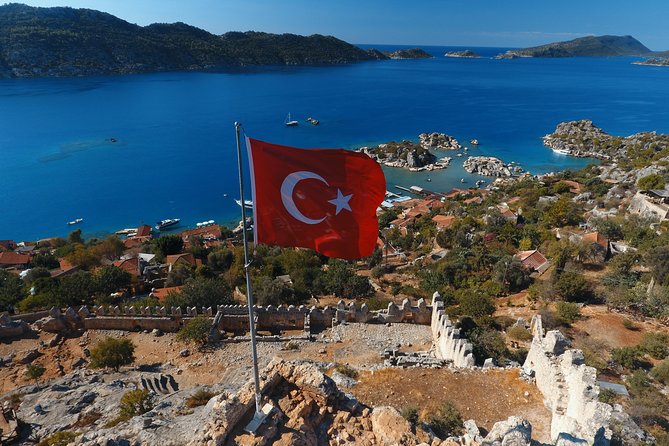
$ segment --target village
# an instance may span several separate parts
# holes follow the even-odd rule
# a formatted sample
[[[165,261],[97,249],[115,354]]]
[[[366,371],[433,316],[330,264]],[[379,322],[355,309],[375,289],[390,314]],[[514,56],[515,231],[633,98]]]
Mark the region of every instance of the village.
[[[378,210],[379,236],[373,255],[356,263],[326,258],[308,250],[255,245],[252,270],[261,363],[267,399],[279,408],[258,438],[243,431],[253,399],[247,380],[251,377],[246,289],[240,232],[216,224],[162,236],[145,224],[126,236],[112,235],[103,240],[84,240],[78,230],[67,237],[28,242],[0,241],[0,363],[3,396],[2,441],[39,441],[60,436],[81,444],[121,444],[131,438],[144,438],[144,444],[561,444],[669,444],[669,200],[666,153],[631,172],[610,164],[534,177],[528,174],[496,179],[488,187],[434,192],[415,187],[410,195],[390,194]],[[128,340],[134,351],[128,361],[112,366],[96,361],[96,348],[108,338]],[[121,395],[134,389],[147,392],[145,408],[118,420]],[[175,425],[195,431],[192,440],[174,439],[168,434]],[[199,393],[200,403],[183,406]]]

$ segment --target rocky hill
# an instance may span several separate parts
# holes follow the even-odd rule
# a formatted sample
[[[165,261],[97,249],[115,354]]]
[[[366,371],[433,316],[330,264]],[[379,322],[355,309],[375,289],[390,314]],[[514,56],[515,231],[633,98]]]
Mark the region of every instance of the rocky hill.
[[[652,132],[642,132],[625,137],[615,136],[608,134],[588,120],[580,120],[560,123],[552,134],[546,135],[543,139],[544,144],[551,149],[576,157],[590,157],[599,159],[612,160],[625,163],[632,161],[635,167],[644,167],[656,160],[669,155],[669,135],[659,134]]]
[[[116,74],[179,70],[203,70],[237,66],[262,65],[336,64],[378,59],[378,56],[331,36],[313,35],[308,37],[289,34],[278,35],[256,32],[232,32],[219,36],[183,23],[149,25],[144,27],[129,23],[110,14],[88,9],[76,9],[63,7],[39,8],[14,3],[0,6],[0,77],[78,76],[83,75]]]
[[[633,64],[638,65],[660,66],[669,66],[669,58],[649,58],[651,59],[642,60],[644,61],[633,62]]]
[[[522,49],[508,51],[506,54],[522,57],[596,57],[623,56],[647,54],[652,52],[632,36],[607,36],[589,36],[567,41],[552,43],[544,45]]]
[[[457,51],[449,52],[445,53],[445,57],[460,58],[478,58],[482,57],[478,54],[470,50],[467,50],[463,51]]]
[[[419,48],[412,48],[410,49],[404,49],[392,52],[383,52],[384,55],[391,59],[415,59],[432,58],[433,56],[423,50]]]

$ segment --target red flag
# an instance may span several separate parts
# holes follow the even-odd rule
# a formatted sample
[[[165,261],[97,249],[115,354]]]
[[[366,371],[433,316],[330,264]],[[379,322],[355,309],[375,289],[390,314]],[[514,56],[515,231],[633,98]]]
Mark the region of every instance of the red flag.
[[[386,188],[384,175],[379,165],[365,154],[341,149],[303,149],[277,145],[253,139],[247,138],[247,146],[251,168],[255,242],[288,247],[300,247],[311,248],[326,256],[347,259],[356,259],[371,255],[378,237],[378,222],[375,211],[384,198]]]

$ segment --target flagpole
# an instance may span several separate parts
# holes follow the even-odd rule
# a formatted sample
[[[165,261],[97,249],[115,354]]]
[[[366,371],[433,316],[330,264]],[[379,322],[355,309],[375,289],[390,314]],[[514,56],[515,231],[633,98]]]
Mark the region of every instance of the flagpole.
[[[245,263],[244,267],[245,271],[247,290],[247,302],[249,314],[249,323],[251,339],[251,345],[253,364],[255,391],[255,407],[256,415],[260,414],[261,409],[260,405],[261,401],[256,341],[256,332],[254,316],[254,309],[252,293],[252,286],[250,276],[250,268],[251,262],[249,259],[247,234],[246,223],[246,215],[244,191],[243,178],[243,171],[240,132],[241,126],[240,122],[235,122],[238,163],[240,197],[242,214],[242,218],[244,258]]]

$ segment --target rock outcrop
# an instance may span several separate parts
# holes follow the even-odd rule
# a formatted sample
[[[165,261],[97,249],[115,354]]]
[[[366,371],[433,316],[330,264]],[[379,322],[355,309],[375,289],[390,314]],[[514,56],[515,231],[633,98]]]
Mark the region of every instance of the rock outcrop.
[[[481,56],[473,51],[471,50],[466,50],[462,51],[457,51],[449,52],[445,53],[445,57],[460,58],[480,58]]]
[[[417,59],[432,58],[433,56],[423,50],[419,48],[411,48],[409,49],[404,49],[392,52],[383,52],[387,57],[391,59]]]
[[[366,154],[381,164],[390,167],[404,168],[413,171],[433,170],[446,168],[450,164],[451,158],[447,157],[439,159],[421,144],[417,144],[411,141],[406,140],[398,143],[393,141],[385,144],[381,144],[375,147],[364,147],[358,150]]]
[[[511,177],[524,172],[521,167],[516,165],[506,164],[499,159],[494,157],[476,156],[478,157],[469,157],[463,164],[463,168],[469,173],[486,176],[499,177]]]
[[[7,339],[20,337],[30,332],[30,328],[28,324],[21,320],[13,321],[7,313],[0,313],[0,339]]]
[[[577,157],[591,157],[596,159],[622,161],[641,156],[648,159],[650,164],[653,160],[652,155],[664,153],[669,146],[669,135],[652,132],[642,132],[625,137],[613,136],[608,134],[588,120],[561,122],[553,133],[543,137],[544,145],[557,152]]]
[[[455,138],[444,133],[433,132],[431,133],[421,133],[419,136],[419,140],[422,147],[426,149],[447,150],[458,150],[462,148],[459,142]]]

